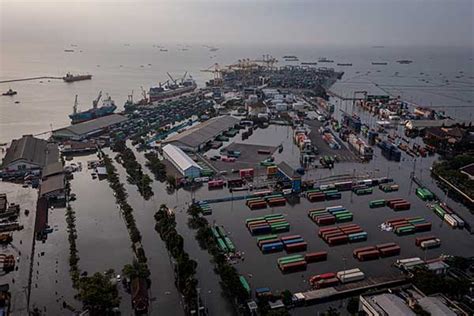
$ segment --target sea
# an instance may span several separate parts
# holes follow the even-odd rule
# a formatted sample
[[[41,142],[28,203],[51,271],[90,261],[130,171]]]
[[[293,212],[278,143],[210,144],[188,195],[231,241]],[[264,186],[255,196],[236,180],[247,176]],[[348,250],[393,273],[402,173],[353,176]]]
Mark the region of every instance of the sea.
[[[344,71],[344,77],[330,89],[335,93],[346,98],[354,96],[354,91],[366,91],[370,94],[390,94],[417,105],[428,106],[444,111],[452,117],[465,120],[472,119],[474,92],[474,76],[473,47],[361,47],[293,45],[243,45],[233,44],[214,46],[219,49],[212,52],[209,45],[191,44],[163,44],[95,43],[41,44],[26,43],[19,45],[2,45],[0,57],[0,81],[44,76],[61,77],[68,73],[93,75],[92,80],[66,83],[59,79],[47,79],[0,83],[0,93],[11,88],[19,93],[12,97],[0,96],[0,143],[6,143],[25,134],[31,134],[47,137],[50,131],[71,124],[68,115],[72,112],[75,96],[78,95],[79,110],[89,109],[100,90],[103,95],[110,95],[120,110],[130,94],[136,99],[141,98],[142,91],[170,79],[169,74],[176,80],[186,75],[192,76],[201,88],[214,74],[202,70],[213,69],[215,62],[222,67],[235,63],[240,59],[259,59],[268,54],[278,59],[278,65],[298,65],[302,62],[315,62],[321,57],[329,58],[334,63],[318,63],[317,67],[326,67]],[[282,56],[293,55],[300,59],[296,62],[285,62]],[[413,60],[412,64],[400,64],[395,61],[403,59]],[[387,65],[372,65],[372,62],[387,62]],[[351,63],[353,66],[338,66],[337,63]]]

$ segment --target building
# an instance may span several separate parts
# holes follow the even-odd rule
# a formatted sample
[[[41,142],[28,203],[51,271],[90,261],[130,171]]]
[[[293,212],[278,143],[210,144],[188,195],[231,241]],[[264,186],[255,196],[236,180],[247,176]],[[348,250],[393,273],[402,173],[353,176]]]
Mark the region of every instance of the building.
[[[459,169],[461,173],[462,173],[468,176],[470,180],[474,180],[474,163],[472,163],[470,164],[465,166]]]
[[[219,117],[212,118],[180,133],[170,137],[163,142],[165,144],[171,144],[180,148],[186,151],[196,152],[205,147],[208,143],[212,142],[215,138],[233,127],[241,121],[233,116],[221,116]]]
[[[58,161],[56,162],[54,162],[45,166],[42,171],[42,178],[44,179],[48,177],[64,173],[64,170],[62,162]]]
[[[106,116],[76,124],[53,131],[52,136],[54,139],[63,140],[83,140],[88,138],[97,136],[111,129],[120,125],[128,120],[125,116],[118,114],[112,114],[107,116]]]
[[[185,153],[178,147],[170,144],[163,146],[163,154],[164,158],[171,162],[173,165],[184,177],[193,178],[199,177],[201,172],[202,168]]]
[[[39,191],[39,196],[44,197],[49,200],[65,200],[65,178],[64,174],[58,174],[49,177],[42,181]]]
[[[418,299],[418,303],[422,308],[433,316],[456,316],[457,314],[452,310],[442,301],[441,297],[433,296],[427,296],[429,297],[425,297]]]
[[[48,141],[36,138],[31,135],[26,135],[21,138],[12,141],[11,145],[7,150],[4,158],[2,164],[3,171],[8,173],[25,172],[33,170],[40,170],[50,163],[54,163],[59,161],[59,150],[57,144],[48,142]]]
[[[37,202],[36,212],[35,223],[35,231],[34,229],[35,235],[37,240],[41,240],[45,239],[46,235],[45,231],[47,227],[48,219],[48,202],[46,198],[44,197],[40,197]]]
[[[370,316],[383,316],[387,315],[400,316],[407,316],[416,315],[406,303],[403,299],[396,295],[388,293],[383,294],[368,296],[360,296],[359,306],[359,310],[362,310]]]

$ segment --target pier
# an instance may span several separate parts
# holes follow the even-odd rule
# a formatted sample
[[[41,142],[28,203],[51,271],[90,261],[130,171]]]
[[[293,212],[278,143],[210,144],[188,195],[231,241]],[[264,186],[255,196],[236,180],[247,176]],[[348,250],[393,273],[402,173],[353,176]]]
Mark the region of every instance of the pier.
[[[17,79],[5,80],[0,81],[0,85],[2,83],[7,83],[25,81],[35,80],[50,79],[60,80],[64,79],[62,77],[46,76],[41,76],[39,77],[33,77]]]

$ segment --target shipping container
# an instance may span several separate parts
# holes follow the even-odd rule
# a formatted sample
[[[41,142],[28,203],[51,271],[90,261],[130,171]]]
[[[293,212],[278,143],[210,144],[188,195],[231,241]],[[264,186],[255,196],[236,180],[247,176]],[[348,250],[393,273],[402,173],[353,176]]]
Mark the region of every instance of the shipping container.
[[[311,263],[316,262],[323,261],[327,260],[327,252],[323,251],[319,252],[317,252],[309,253],[305,254],[305,260],[307,263]]]
[[[361,261],[365,261],[378,259],[380,255],[379,251],[377,249],[373,249],[373,250],[362,251],[357,253],[357,259],[359,259]]]
[[[417,237],[415,240],[415,244],[416,246],[420,246],[421,242],[429,240],[436,239],[436,237],[432,235],[427,236]]]
[[[303,240],[303,242],[287,244],[285,244],[285,250],[289,253],[295,252],[306,251],[307,249],[307,242],[304,242]]]
[[[379,250],[380,252],[380,256],[383,257],[395,256],[400,254],[401,248],[397,245],[395,245],[395,246],[383,248]]]
[[[382,207],[386,205],[386,201],[384,200],[374,200],[369,202],[369,207],[371,208]]]
[[[359,281],[360,281],[366,278],[365,277],[364,273],[360,271],[361,272],[358,272],[350,274],[343,274],[338,277],[338,278],[341,282],[342,283],[347,283]]]
[[[421,242],[420,245],[421,248],[424,249],[430,249],[440,247],[441,243],[441,240],[437,238],[435,239],[433,239]]]

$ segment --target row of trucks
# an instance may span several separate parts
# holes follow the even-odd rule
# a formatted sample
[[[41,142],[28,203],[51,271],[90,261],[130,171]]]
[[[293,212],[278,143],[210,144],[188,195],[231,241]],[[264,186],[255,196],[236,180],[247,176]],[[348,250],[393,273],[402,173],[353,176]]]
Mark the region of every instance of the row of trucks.
[[[310,285],[315,289],[325,288],[338,285],[340,283],[344,283],[342,284],[353,282],[360,281],[365,279],[365,275],[358,267],[353,269],[345,270],[334,273],[326,273],[312,276],[309,280]]]
[[[437,203],[432,205],[432,208],[436,215],[437,215],[446,222],[453,228],[464,228],[465,224],[464,220],[461,218],[456,214],[454,212],[451,208],[444,203]]]

